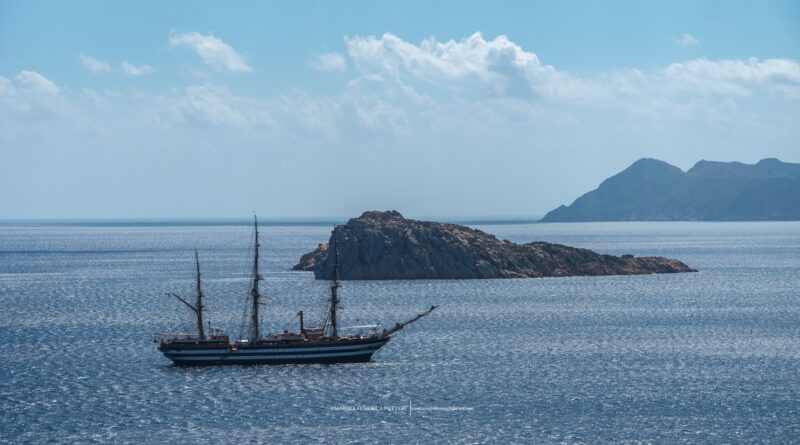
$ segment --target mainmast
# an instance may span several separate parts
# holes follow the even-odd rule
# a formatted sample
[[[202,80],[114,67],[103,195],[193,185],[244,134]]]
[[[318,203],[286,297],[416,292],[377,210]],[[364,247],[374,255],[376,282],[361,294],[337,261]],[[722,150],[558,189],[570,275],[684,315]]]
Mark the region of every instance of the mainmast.
[[[251,291],[252,303],[252,313],[251,326],[252,340],[259,340],[261,337],[260,329],[259,306],[260,306],[259,281],[263,279],[259,273],[259,235],[257,223],[257,218],[254,214],[254,223],[255,241],[253,271],[253,282]]]
[[[203,296],[201,285],[201,277],[199,259],[198,253],[195,248],[196,268],[196,291],[197,293],[195,306],[196,310],[199,339],[204,341],[205,337],[203,318],[203,311],[204,307],[202,302]]]
[[[337,291],[340,286],[338,268],[338,251],[337,228],[335,225],[333,232],[333,251],[334,255],[333,276],[333,281],[331,285],[331,289],[330,310],[329,317],[331,325],[331,338],[336,339],[338,335],[337,328],[337,309],[339,302]]]

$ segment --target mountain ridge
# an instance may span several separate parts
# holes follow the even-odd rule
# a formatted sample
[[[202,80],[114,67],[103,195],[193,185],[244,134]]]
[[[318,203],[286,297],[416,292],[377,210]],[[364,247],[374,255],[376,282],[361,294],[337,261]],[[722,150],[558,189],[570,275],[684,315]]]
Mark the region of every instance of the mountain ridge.
[[[785,220],[800,220],[800,164],[786,163],[774,158],[763,159],[754,164],[701,160],[686,171],[660,160],[649,158],[641,158],[622,171],[604,180],[595,190],[585,193],[568,206],[562,205],[546,214],[540,222],[623,221],[668,221],[683,220],[706,221]]]

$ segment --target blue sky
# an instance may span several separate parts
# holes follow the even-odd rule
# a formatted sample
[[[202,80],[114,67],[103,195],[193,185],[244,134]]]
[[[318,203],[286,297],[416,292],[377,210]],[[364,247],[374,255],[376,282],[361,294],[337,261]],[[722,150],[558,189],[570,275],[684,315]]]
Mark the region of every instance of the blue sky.
[[[567,204],[640,157],[656,157],[686,169],[699,159],[756,161],[767,156],[800,163],[800,2],[275,2],[77,2],[7,1],[0,3],[0,218],[243,216],[254,210],[265,216],[350,216],[368,209],[395,208],[408,215],[447,216],[541,215],[562,203]]]

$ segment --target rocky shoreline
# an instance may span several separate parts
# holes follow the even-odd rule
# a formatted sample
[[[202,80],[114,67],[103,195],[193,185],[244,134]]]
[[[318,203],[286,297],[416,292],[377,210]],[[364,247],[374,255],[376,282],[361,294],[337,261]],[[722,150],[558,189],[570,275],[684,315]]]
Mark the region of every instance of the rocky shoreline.
[[[471,279],[622,275],[697,272],[680,261],[661,257],[636,257],[632,255],[614,256],[597,253],[590,250],[543,242],[520,244],[498,239],[493,235],[461,225],[407,219],[395,211],[369,211],[336,227],[339,250],[340,278],[346,280],[437,279]],[[333,260],[327,249],[333,238],[332,234],[329,242],[302,256],[292,270],[313,271],[316,279],[332,279]]]

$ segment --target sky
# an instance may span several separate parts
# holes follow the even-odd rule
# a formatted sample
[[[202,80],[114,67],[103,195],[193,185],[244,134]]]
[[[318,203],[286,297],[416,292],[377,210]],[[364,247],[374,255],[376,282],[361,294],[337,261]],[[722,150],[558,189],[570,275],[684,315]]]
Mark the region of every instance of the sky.
[[[800,163],[800,2],[792,1],[482,1],[273,1],[204,2],[200,1],[7,1],[0,2],[0,218],[132,218],[245,217],[255,211],[262,217],[355,216],[370,209],[396,209],[408,216],[475,217],[539,216],[573,200],[643,156],[657,158],[686,169],[701,159],[752,163],[770,157]]]

